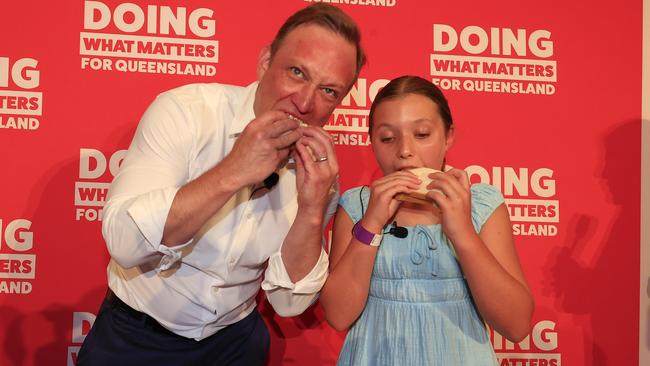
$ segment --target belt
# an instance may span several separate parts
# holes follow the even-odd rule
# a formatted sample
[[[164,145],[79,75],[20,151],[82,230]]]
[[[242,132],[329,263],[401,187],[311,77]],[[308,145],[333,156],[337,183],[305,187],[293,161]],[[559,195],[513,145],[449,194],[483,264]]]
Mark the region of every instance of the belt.
[[[135,310],[125,303],[118,297],[114,294],[112,290],[109,288],[106,295],[105,300],[112,308],[120,311],[126,314],[133,319],[148,327],[156,332],[180,337],[176,334],[164,327],[148,314]]]

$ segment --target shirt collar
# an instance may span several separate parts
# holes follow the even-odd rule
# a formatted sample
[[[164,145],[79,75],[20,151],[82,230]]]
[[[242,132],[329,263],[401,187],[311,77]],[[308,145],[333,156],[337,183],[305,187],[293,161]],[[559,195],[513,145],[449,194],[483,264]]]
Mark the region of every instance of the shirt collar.
[[[244,100],[235,114],[229,129],[227,132],[229,137],[236,138],[241,133],[248,123],[255,119],[254,106],[255,96],[258,85],[257,80],[245,87],[244,96],[243,95]]]

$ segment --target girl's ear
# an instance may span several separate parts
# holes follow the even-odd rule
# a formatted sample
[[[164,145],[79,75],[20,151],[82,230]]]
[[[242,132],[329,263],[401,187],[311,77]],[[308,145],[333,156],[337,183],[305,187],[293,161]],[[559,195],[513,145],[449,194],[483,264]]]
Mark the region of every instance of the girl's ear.
[[[455,134],[455,130],[453,125],[452,124],[449,128],[448,132],[447,130],[446,141],[445,152],[447,152],[449,148],[453,145]]]

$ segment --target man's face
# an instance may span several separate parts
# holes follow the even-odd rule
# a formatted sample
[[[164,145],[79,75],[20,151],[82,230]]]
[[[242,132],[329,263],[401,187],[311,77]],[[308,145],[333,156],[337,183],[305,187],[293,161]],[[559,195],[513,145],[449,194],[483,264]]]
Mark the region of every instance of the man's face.
[[[335,108],[341,101],[354,81],[356,64],[356,51],[355,46],[339,35],[321,26],[308,24],[299,26],[287,34],[273,58],[270,58],[270,47],[261,53],[258,65],[258,74],[259,86],[255,97],[254,109],[256,116],[271,110],[279,110],[298,118],[309,125],[323,126]]]

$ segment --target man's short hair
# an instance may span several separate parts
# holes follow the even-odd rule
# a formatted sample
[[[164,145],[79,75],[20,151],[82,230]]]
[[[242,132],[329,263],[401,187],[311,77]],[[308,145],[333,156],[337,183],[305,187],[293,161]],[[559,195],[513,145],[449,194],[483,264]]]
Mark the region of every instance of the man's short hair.
[[[289,33],[300,25],[313,24],[321,26],[332,31],[341,36],[355,46],[356,50],[356,65],[355,80],[358,77],[360,70],[367,60],[361,44],[361,34],[354,20],[339,8],[325,3],[315,3],[300,10],[289,17],[278,31],[274,39],[271,44],[271,60],[280,47],[284,39]]]

